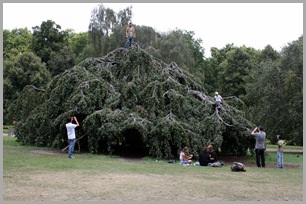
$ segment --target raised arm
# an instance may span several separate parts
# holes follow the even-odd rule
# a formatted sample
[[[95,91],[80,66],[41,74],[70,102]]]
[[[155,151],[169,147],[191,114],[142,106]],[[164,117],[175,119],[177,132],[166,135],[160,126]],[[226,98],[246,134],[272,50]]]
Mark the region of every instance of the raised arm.
[[[256,128],[252,131],[251,135],[255,135],[255,134],[258,129],[258,127],[254,127]]]
[[[75,122],[76,122],[77,128],[79,125],[79,124],[76,117],[75,116],[73,117]]]

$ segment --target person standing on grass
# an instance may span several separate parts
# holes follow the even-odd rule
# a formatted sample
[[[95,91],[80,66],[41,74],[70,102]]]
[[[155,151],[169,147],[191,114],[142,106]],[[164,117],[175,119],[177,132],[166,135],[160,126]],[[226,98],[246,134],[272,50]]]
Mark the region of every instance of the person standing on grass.
[[[69,145],[68,152],[68,158],[76,159],[72,155],[73,151],[74,153],[74,148],[76,140],[76,137],[75,130],[77,126],[78,128],[79,124],[76,117],[69,117],[67,120],[66,128],[67,130],[68,141]],[[71,123],[73,122],[74,120],[76,124]]]
[[[279,168],[283,168],[283,148],[287,143],[283,140],[281,135],[277,135],[277,141],[278,139],[277,146],[278,144],[277,157],[277,167]]]
[[[255,147],[256,161],[257,167],[265,167],[265,151],[266,133],[262,130],[264,130],[262,126],[258,126],[260,127],[256,127],[252,132],[251,135],[255,137],[256,142]]]

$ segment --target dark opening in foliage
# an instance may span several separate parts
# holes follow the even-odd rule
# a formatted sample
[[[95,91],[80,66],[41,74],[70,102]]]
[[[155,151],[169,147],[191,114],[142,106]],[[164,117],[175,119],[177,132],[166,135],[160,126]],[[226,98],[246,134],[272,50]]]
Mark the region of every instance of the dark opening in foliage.
[[[132,129],[128,129],[124,130],[123,134],[123,138],[125,139],[123,142],[116,145],[114,145],[114,154],[117,155],[132,157],[142,157],[148,155],[148,148],[141,133],[136,129],[134,128],[130,128]]]

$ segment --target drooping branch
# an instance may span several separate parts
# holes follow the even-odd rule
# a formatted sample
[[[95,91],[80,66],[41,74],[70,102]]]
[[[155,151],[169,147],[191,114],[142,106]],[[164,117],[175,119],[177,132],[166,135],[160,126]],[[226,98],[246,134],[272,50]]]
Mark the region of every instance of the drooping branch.
[[[82,138],[86,136],[86,134],[83,134],[83,135],[76,139],[76,143],[78,144],[78,149],[80,153],[80,146],[79,142]],[[60,151],[64,152],[68,147],[69,149],[69,145],[68,145],[63,149]]]
[[[190,93],[200,98],[202,101],[207,102],[211,104],[214,104],[213,100],[212,102],[211,100],[208,96],[199,91],[192,90],[188,90],[188,93]]]
[[[175,121],[176,116],[170,111],[170,113],[166,116],[165,117],[166,120]]]
[[[22,89],[26,90],[24,89],[32,88],[38,91],[46,92],[44,91],[46,90],[39,88],[35,87],[37,86],[31,85],[27,85]]]
[[[216,112],[215,110],[214,114],[218,119],[220,121],[227,126],[232,127],[235,125],[231,125],[227,123],[220,117],[218,109],[216,107]]]

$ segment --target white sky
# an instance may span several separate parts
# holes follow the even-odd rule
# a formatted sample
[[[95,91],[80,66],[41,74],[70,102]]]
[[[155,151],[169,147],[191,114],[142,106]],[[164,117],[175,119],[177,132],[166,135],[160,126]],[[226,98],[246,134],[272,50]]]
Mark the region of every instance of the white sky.
[[[262,49],[269,44],[275,49],[279,51],[290,42],[298,39],[303,33],[303,3],[297,3],[223,3],[125,3],[103,3],[105,7],[111,8],[116,12],[132,5],[133,16],[132,20],[134,24],[153,27],[157,32],[166,32],[177,28],[195,32],[195,37],[204,40],[202,45],[205,49],[205,56],[210,57],[210,47],[223,48],[227,43],[232,43],[236,46],[241,46],[243,45],[257,49]],[[28,27],[32,32],[32,27],[36,26],[40,26],[43,21],[52,20],[64,29],[72,29],[76,32],[87,32],[92,9],[98,6],[98,3],[3,3],[3,29],[10,29]]]

